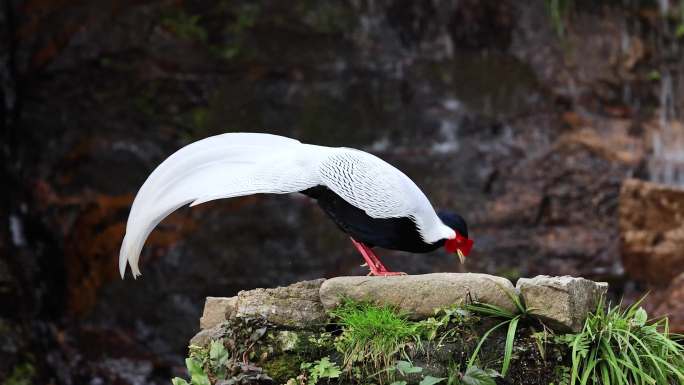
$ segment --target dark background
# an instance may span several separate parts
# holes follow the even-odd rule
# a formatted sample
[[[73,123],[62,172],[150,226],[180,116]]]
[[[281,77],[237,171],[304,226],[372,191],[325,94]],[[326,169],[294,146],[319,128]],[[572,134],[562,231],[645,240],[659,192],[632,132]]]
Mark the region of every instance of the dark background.
[[[271,132],[311,143],[362,148],[401,168],[421,186],[436,207],[455,209],[468,219],[476,246],[465,266],[440,251],[425,256],[383,251],[388,267],[414,274],[438,271],[484,272],[509,277],[570,274],[610,282],[612,297],[631,301],[651,289],[647,307],[655,314],[672,313],[673,329],[684,331],[684,279],[669,281],[684,270],[682,251],[665,255],[658,264],[642,265],[639,259],[626,259],[620,226],[620,187],[627,177],[677,186],[684,184],[683,76],[684,6],[677,1],[577,1],[451,0],[152,1],[2,0],[0,16],[0,87],[2,119],[2,193],[0,243],[0,384],[165,384],[172,375],[182,373],[186,342],[196,331],[205,295],[230,296],[242,289],[274,286],[312,278],[365,273],[359,257],[348,241],[312,202],[302,196],[255,196],[209,203],[175,213],[161,224],[148,241],[142,257],[143,279],[119,279],[116,259],[133,195],[154,167],[173,151],[199,138],[228,131]]]

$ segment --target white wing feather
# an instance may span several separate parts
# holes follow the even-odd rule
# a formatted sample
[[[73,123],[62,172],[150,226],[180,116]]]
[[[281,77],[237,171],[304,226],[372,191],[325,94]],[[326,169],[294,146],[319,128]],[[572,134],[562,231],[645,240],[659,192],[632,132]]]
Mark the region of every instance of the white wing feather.
[[[144,242],[157,224],[175,210],[187,204],[192,206],[212,200],[261,193],[281,194],[295,192],[319,185],[325,185],[349,203],[363,210],[370,216],[376,218],[409,217],[414,220],[423,239],[429,243],[454,236],[453,230],[443,224],[422,191],[403,173],[379,158],[359,150],[308,145],[292,139],[268,134],[228,133],[207,138],[183,147],[160,164],[147,179],[139,191],[133,203],[119,257],[119,269],[123,279],[127,263],[131,266],[134,277],[140,275],[138,261]]]
[[[348,202],[353,205],[364,210],[370,216],[376,218],[410,217],[415,223],[423,240],[429,243],[454,236],[453,230],[442,223],[428,199],[416,184],[402,172],[383,160],[371,154],[359,150],[344,148],[332,149],[331,154],[322,161],[320,169],[320,176],[322,183]]]

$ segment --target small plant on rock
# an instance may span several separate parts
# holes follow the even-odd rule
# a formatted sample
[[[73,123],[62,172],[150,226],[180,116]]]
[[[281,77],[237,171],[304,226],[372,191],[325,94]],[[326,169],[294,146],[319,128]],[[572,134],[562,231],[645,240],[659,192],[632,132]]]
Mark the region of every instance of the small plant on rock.
[[[391,367],[397,357],[406,356],[405,348],[411,343],[420,344],[420,331],[417,323],[409,321],[405,315],[398,314],[395,309],[389,306],[377,306],[369,303],[346,300],[330,313],[336,318],[336,322],[342,329],[342,334],[336,339],[335,346],[343,355],[345,369],[350,371],[353,366],[362,367],[368,376],[373,373],[385,372],[390,378],[392,374],[384,369]]]
[[[392,372],[398,372],[403,376],[407,376],[413,374],[417,374],[422,373],[423,369],[420,367],[414,366],[410,361],[398,360],[393,367],[388,368],[385,370]],[[442,382],[448,378],[439,378],[428,375],[421,377],[420,385],[434,385]],[[400,381],[395,381],[389,385],[407,385],[408,383],[405,379]]]
[[[189,382],[182,378],[176,377],[172,379],[172,385],[210,385],[211,383],[207,375],[204,370],[202,363],[199,359],[192,357],[188,357],[185,361],[188,372],[190,376],[190,382]]]
[[[188,372],[190,376],[190,381],[177,377],[172,379],[172,385],[210,385],[219,381],[225,385],[231,385],[245,383],[252,383],[256,381],[267,380],[271,380],[268,376],[262,373],[261,369],[243,362],[243,356],[233,356],[226,347],[223,340],[212,340],[208,347],[190,346],[190,352],[189,356],[185,361]]]
[[[512,353],[517,330],[518,323],[523,317],[527,316],[529,311],[524,305],[519,297],[515,295],[509,294],[509,296],[515,305],[517,312],[513,312],[494,305],[482,303],[474,303],[465,307],[475,313],[501,319],[505,319],[490,329],[483,335],[468,361],[466,373],[474,363],[483,344],[489,335],[500,327],[508,325],[504,350],[504,354],[501,372],[501,376],[505,376],[508,371],[512,357]]]
[[[225,379],[228,373],[227,363],[230,357],[229,353],[220,339],[211,341],[208,349],[198,346],[190,346],[190,356],[185,360],[190,378],[190,383],[181,378],[177,377],[171,380],[173,385],[209,385],[211,382],[210,377],[218,379]]]
[[[307,362],[301,364],[301,369],[305,371],[306,385],[316,385],[320,379],[327,378],[338,378],[342,372],[337,364],[333,362],[331,362],[329,357],[324,357],[319,360],[312,363]]]
[[[435,310],[435,315],[419,322],[418,327],[423,337],[428,341],[435,341],[439,347],[443,342],[452,340],[454,336],[461,332],[460,327],[470,318],[472,318],[472,314],[460,305],[453,305],[455,306]]]
[[[469,366],[464,373],[457,373],[456,380],[448,384],[449,385],[455,384],[458,385],[496,385],[496,378],[500,378],[502,376],[494,370],[490,369],[485,370],[481,369],[476,366]]]

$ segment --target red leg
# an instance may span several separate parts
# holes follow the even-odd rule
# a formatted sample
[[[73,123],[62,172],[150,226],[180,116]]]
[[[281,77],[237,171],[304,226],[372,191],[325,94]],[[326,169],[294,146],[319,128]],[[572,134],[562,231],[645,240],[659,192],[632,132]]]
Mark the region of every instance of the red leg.
[[[352,242],[356,248],[362,256],[366,262],[370,270],[369,275],[380,276],[407,275],[406,273],[400,272],[394,272],[388,271],[386,267],[382,263],[372,250],[363,243],[359,242],[352,238],[350,238]]]

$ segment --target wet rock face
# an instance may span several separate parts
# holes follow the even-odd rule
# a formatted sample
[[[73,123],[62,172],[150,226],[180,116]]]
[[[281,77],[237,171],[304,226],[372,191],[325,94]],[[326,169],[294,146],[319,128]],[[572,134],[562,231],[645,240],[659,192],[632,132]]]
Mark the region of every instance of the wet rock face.
[[[623,183],[620,195],[620,233],[622,261],[626,272],[646,287],[650,288],[651,294],[645,298],[645,307],[656,316],[669,316],[672,331],[681,333],[684,329],[684,309],[682,305],[684,282],[684,189],[636,180],[627,180]]]
[[[655,316],[669,316],[670,331],[674,333],[684,334],[684,273],[682,273],[671,281],[668,287],[652,294],[652,298],[647,298],[648,303],[654,310]]]
[[[668,186],[636,180],[628,180],[623,183],[620,195],[620,211],[621,253],[625,269],[630,276],[654,286],[666,287],[672,279],[684,271],[684,189],[675,188]]]
[[[85,325],[105,335],[123,333],[167,368],[179,365],[206,295],[234,295],[242,289],[279,286],[306,279],[366,273],[349,242],[315,205],[299,196],[260,196],[209,203],[168,217],[152,234],[142,254],[143,280],[120,282],[114,265],[130,202],[147,175],[169,154],[191,141],[226,131],[260,131],[292,136],[311,143],[362,148],[383,157],[413,178],[437,207],[459,211],[468,221],[477,244],[465,268],[440,252],[421,256],[382,250],[388,266],[414,274],[440,271],[483,272],[512,278],[542,274],[573,274],[620,283],[625,277],[621,268],[617,207],[621,181],[626,175],[651,176],[641,166],[649,155],[650,124],[659,124],[658,99],[667,90],[664,71],[662,83],[648,76],[658,65],[659,44],[638,31],[659,32],[659,22],[652,9],[626,9],[612,5],[582,6],[567,18],[564,39],[559,39],[544,2],[495,1],[421,2],[381,0],[371,2],[311,1],[291,6],[281,1],[173,2],[78,3],[47,0],[14,7],[14,13],[0,13],[0,26],[14,25],[16,31],[0,30],[0,72],[8,87],[1,91],[8,138],[2,164],[13,177],[8,208],[0,217],[15,217],[21,240],[7,279],[0,265],[0,288],[11,284],[10,296],[0,292],[1,307],[33,319],[38,313],[47,326],[62,317],[74,335]],[[1,242],[14,242],[3,225]],[[684,85],[668,76],[675,89]]]
[[[594,282],[583,278],[566,276],[562,277],[539,276],[532,278],[520,278],[515,286],[531,315],[539,318],[556,330],[563,331],[578,332],[582,329],[587,314],[595,311],[601,297],[605,295],[608,289],[608,284],[604,282]]]
[[[470,0],[462,2],[454,11],[449,22],[449,30],[456,49],[469,50],[506,50],[511,43],[516,13],[516,8],[513,2],[507,1],[477,1]]]
[[[395,306],[412,317],[417,319],[426,318],[434,315],[434,310],[469,301],[479,301],[495,305],[515,313],[516,308],[510,297],[516,295],[514,288],[510,281],[504,278],[481,274],[436,273],[434,274],[416,275],[385,277],[337,277],[326,280],[321,286],[320,299],[327,310],[335,308],[343,298],[348,298],[358,301],[366,300],[383,305]]]

